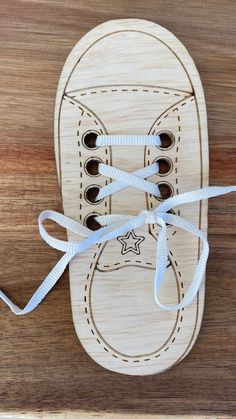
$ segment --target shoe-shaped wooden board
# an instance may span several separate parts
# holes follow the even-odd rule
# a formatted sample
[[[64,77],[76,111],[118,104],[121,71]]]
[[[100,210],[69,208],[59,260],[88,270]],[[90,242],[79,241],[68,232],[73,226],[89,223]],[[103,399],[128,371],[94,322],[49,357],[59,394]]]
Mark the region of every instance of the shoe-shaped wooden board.
[[[132,173],[156,160],[160,162],[160,172],[148,179],[159,184],[165,196],[172,195],[208,186],[208,147],[206,109],[202,85],[194,63],[184,46],[171,32],[154,23],[137,19],[125,19],[106,22],[93,29],[79,41],[70,54],[63,69],[58,88],[55,115],[55,146],[58,175],[61,186],[64,214],[95,229],[94,215],[116,213],[137,215],[141,210],[155,208],[161,201],[139,190],[127,188],[95,204],[89,201],[91,188],[104,186],[112,180],[100,175],[93,168],[101,161]],[[199,332],[204,306],[204,284],[191,305],[179,311],[171,312],[160,309],[154,301],[153,288],[155,265],[156,239],[160,228],[152,225],[135,230],[102,245],[97,245],[78,256],[70,263],[70,285],[73,319],[78,338],[89,355],[98,363],[109,370],[132,375],[144,375],[162,372],[174,365],[184,358],[193,346]],[[170,225],[168,229],[169,258],[166,276],[161,292],[162,302],[175,304],[182,299],[191,281],[199,258],[200,242],[196,237]],[[94,138],[99,134],[160,134],[162,142],[162,147],[149,146],[94,147]],[[179,207],[173,210],[205,232],[207,228],[207,202],[198,202]],[[78,242],[78,237],[68,231],[68,240]]]

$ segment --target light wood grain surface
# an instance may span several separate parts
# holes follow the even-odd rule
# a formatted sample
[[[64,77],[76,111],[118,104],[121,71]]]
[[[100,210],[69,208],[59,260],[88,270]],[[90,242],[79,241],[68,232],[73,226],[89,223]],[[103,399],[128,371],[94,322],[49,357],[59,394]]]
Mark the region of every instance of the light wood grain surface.
[[[74,47],[65,64],[58,87],[55,116],[55,150],[65,215],[84,224],[91,214],[123,214],[135,216],[146,209],[151,211],[163,202],[163,198],[139,190],[135,188],[126,188],[101,200],[91,202],[90,187],[102,188],[112,180],[105,176],[92,176],[86,169],[86,163],[97,157],[104,163],[131,173],[150,164],[160,158],[169,159],[170,168],[165,175],[157,172],[149,178],[153,185],[166,185],[171,196],[208,186],[208,141],[205,100],[199,75],[189,54],[180,42],[172,33],[156,23],[140,19],[119,19],[106,22],[90,31]],[[148,375],[165,371],[182,360],[194,345],[201,323],[204,304],[204,283],[192,304],[170,313],[157,305],[153,296],[153,285],[155,273],[157,241],[161,231],[159,225],[142,225],[107,242],[94,245],[81,255],[77,255],[70,264],[69,274],[73,319],[77,335],[88,354],[99,364],[112,371],[132,375]],[[158,296],[162,303],[174,306],[188,298],[187,293],[200,256],[201,239],[173,225],[168,227],[168,260],[165,278]],[[86,142],[99,134],[152,134],[169,135],[169,146],[133,146],[87,147]],[[205,231],[207,226],[207,201],[174,207],[174,212]],[[68,230],[69,242],[75,242],[79,237]]]
[[[178,1],[105,1],[1,1],[0,3],[0,72],[1,90],[0,109],[1,113],[0,158],[0,256],[1,264],[0,287],[19,304],[24,305],[59,257],[59,253],[48,248],[40,239],[37,229],[37,216],[42,209],[49,208],[61,211],[61,198],[56,175],[53,139],[53,116],[56,87],[63,64],[70,50],[82,35],[97,24],[110,19],[134,17],[156,21],[176,34],[188,49],[197,64],[203,83],[208,111],[210,154],[210,185],[235,184],[236,143],[235,139],[236,125],[236,25],[236,3],[232,1]],[[126,377],[104,370],[93,362],[83,350],[74,332],[69,298],[68,273],[65,274],[54,290],[37,310],[26,317],[16,318],[1,303],[0,356],[0,412],[5,413],[15,411],[34,415],[39,411],[64,412],[96,412],[103,418],[107,414],[167,414],[222,415],[233,416],[236,412],[235,380],[236,376],[235,351],[236,289],[235,285],[236,227],[236,196],[230,195],[209,201],[209,235],[211,251],[207,272],[206,299],[205,312],[200,335],[194,348],[186,359],[176,367],[160,375],[145,377]],[[50,230],[59,237],[65,237],[64,233],[52,225]]]

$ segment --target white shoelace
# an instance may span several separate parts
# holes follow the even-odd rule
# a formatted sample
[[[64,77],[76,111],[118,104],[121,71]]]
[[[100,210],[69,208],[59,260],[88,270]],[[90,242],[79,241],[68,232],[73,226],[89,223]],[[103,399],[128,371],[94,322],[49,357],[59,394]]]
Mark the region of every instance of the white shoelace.
[[[99,216],[95,218],[102,226],[98,231],[93,231],[79,223],[55,211],[43,211],[38,218],[39,231],[41,236],[50,246],[65,253],[44,280],[23,309],[17,306],[0,290],[0,297],[9,307],[15,315],[24,315],[35,309],[53,287],[61,276],[69,262],[76,256],[96,244],[103,243],[147,224],[157,224],[162,228],[157,239],[156,256],[156,269],[154,281],[154,297],[157,304],[165,310],[174,311],[183,308],[192,303],[200,287],[203,280],[209,252],[209,245],[205,234],[191,223],[181,217],[168,213],[168,211],[180,205],[214,197],[236,191],[236,186],[210,187],[176,195],[161,203],[158,207],[151,211],[143,210],[136,216],[117,214]],[[194,276],[184,297],[178,304],[172,306],[164,304],[159,300],[158,294],[165,275],[168,257],[167,230],[167,223],[180,228],[200,238],[203,244],[201,253]],[[97,197],[97,201],[120,190],[131,186],[160,197],[159,187],[155,184],[144,179],[156,173],[159,169],[158,163],[154,163],[131,174],[102,163],[99,166],[99,173],[116,180],[102,188]],[[160,146],[160,137],[144,135],[140,136],[101,136],[97,138],[96,146],[137,145],[153,145]],[[52,220],[64,228],[86,238],[78,242],[70,242],[57,239],[48,234],[43,224],[44,220]]]

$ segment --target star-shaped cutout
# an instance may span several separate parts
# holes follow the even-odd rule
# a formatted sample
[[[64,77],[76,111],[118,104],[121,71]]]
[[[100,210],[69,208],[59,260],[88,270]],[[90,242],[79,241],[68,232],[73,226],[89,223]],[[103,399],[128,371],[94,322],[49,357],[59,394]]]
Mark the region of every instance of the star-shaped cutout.
[[[143,242],[145,238],[142,236],[136,236],[133,230],[132,230],[128,232],[127,233],[125,236],[121,236],[117,237],[117,239],[122,245],[121,254],[124,255],[129,252],[132,252],[138,255],[140,254],[140,249],[139,245]]]

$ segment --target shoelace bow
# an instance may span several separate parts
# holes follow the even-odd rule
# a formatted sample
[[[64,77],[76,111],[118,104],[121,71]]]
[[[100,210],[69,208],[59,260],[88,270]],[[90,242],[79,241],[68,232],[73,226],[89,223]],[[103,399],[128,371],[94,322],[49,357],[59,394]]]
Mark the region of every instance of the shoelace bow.
[[[15,315],[24,315],[35,309],[53,287],[61,276],[69,263],[75,256],[85,251],[94,245],[114,239],[130,231],[141,227],[147,224],[156,224],[160,226],[160,232],[157,238],[156,257],[156,269],[154,281],[154,297],[157,304],[163,309],[170,311],[178,310],[187,306],[194,300],[204,278],[205,270],[209,252],[209,247],[206,235],[191,223],[181,217],[167,212],[178,206],[210,198],[236,191],[236,186],[210,187],[176,195],[163,202],[153,211],[143,210],[136,216],[129,216],[121,214],[114,214],[103,216],[98,216],[97,219],[101,225],[107,224],[94,232],[81,224],[55,211],[43,211],[38,218],[39,231],[42,238],[52,247],[65,253],[44,280],[23,309],[14,304],[1,290],[0,297],[9,307]],[[158,294],[165,275],[168,258],[167,224],[180,228],[198,237],[203,243],[201,254],[193,277],[189,287],[183,298],[178,304],[170,306],[162,303],[159,299]],[[153,164],[131,174],[106,165],[101,166],[100,171],[117,180],[101,189],[97,198],[100,199],[126,187],[131,186],[159,195],[159,190],[155,193],[149,190],[157,185],[143,179],[156,173],[157,165]],[[96,143],[100,145],[107,145],[144,144],[158,145],[160,140],[158,136],[100,136]],[[84,240],[77,242],[70,242],[57,239],[51,236],[46,230],[43,224],[45,220],[51,220],[70,231],[84,237]]]

